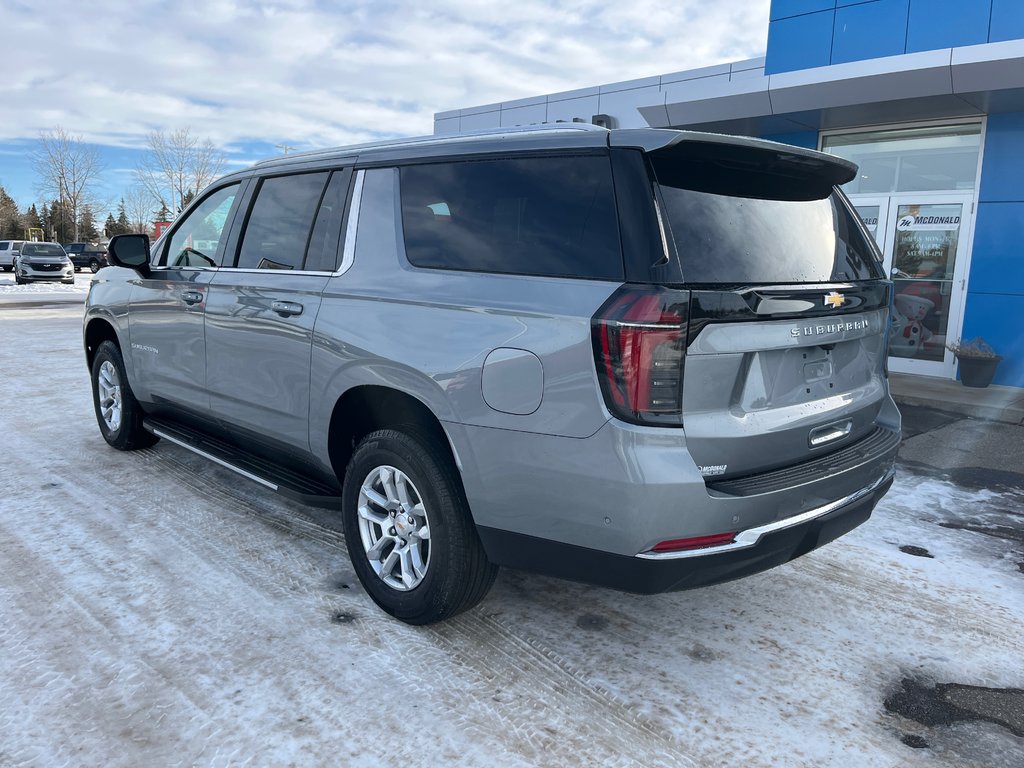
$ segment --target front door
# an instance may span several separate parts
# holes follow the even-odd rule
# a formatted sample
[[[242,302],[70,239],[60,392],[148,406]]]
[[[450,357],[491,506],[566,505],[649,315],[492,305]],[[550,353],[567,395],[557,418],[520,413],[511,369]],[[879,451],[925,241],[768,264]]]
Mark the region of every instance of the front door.
[[[853,203],[882,250],[885,267],[895,286],[894,310],[889,350],[889,370],[948,378],[955,377],[955,358],[945,345],[960,339],[968,262],[968,252],[972,234],[973,193],[903,193],[885,197],[854,197]]]

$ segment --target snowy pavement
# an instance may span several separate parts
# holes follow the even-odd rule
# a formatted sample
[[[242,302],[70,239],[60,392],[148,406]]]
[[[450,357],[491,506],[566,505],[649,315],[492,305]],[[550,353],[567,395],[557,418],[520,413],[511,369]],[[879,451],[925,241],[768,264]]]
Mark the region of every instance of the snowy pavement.
[[[1021,542],[941,525],[974,521],[1019,527],[1024,495],[1012,489],[972,490],[904,470],[870,521],[842,539],[786,566],[744,580],[690,592],[640,597],[504,570],[482,606],[443,625],[411,629],[378,611],[356,582],[339,531],[327,512],[295,505],[165,442],[139,453],[118,453],[105,446],[95,425],[80,335],[81,307],[0,308],[0,373],[4,395],[0,423],[0,766],[280,765],[531,766],[1014,766],[1024,765],[1024,739],[991,722],[971,721],[928,727],[888,712],[883,704],[906,680],[1024,689],[1024,553]],[[933,558],[906,554],[899,547],[923,547]]]

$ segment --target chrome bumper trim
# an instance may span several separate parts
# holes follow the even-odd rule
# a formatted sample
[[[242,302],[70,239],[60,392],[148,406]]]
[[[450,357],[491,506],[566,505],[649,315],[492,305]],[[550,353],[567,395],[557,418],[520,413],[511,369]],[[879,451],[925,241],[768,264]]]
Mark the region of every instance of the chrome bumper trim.
[[[841,499],[796,515],[739,532],[732,543],[719,546],[676,552],[655,553],[651,552],[641,552],[635,557],[647,560],[672,560],[721,554],[751,547],[757,544],[763,536],[793,527],[816,519],[857,501],[873,492],[895,474],[891,469],[871,484]]]

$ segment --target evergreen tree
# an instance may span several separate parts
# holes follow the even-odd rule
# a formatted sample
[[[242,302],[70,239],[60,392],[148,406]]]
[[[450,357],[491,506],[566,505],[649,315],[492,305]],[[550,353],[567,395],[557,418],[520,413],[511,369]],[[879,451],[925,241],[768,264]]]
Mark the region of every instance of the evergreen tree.
[[[161,206],[157,214],[156,221],[159,222],[167,222],[173,220],[171,213],[165,201],[161,200]]]
[[[95,222],[91,207],[88,205],[83,205],[78,227],[78,234],[82,241],[89,242],[93,242],[98,239],[99,235]]]
[[[117,227],[117,234],[122,234],[129,233],[133,230],[127,214],[125,200],[122,196],[118,206],[118,213],[116,225]]]
[[[0,238],[7,239],[15,239],[21,236],[21,222],[17,204],[4,188],[0,186]]]
[[[42,219],[45,239],[61,243],[73,242],[75,223],[67,206],[61,207],[59,200],[53,200],[48,207],[44,207],[44,213]]]
[[[104,226],[104,232],[107,238],[112,237],[117,234],[122,234],[118,230],[118,225],[114,218],[112,213],[109,213]]]
[[[33,202],[22,217],[24,229],[37,228],[42,228],[42,223],[36,206]]]

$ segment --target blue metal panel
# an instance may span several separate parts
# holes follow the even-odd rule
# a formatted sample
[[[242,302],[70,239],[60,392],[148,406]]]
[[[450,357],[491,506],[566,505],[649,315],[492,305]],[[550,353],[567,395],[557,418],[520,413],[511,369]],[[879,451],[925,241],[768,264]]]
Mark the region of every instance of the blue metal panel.
[[[1024,295],[975,293],[971,291],[968,295],[963,335],[964,340],[981,335],[1002,358],[993,383],[1024,388],[1024,335],[1017,320],[1024,315]]]
[[[830,10],[836,8],[836,0],[772,0],[770,12],[770,21],[791,17],[824,10]]]
[[[909,0],[874,0],[860,4],[838,8],[835,14],[831,64],[903,54],[906,50],[906,41]]]
[[[1019,0],[992,0],[992,9],[989,41],[993,42],[1024,38],[1024,3]]]
[[[969,286],[971,292],[1024,295],[1024,253],[1021,249],[1021,244],[1024,239],[1024,202],[979,203],[972,256]]]
[[[818,133],[815,131],[807,131],[805,132],[798,132],[763,136],[762,138],[799,147],[814,149],[818,149]]]
[[[906,52],[912,52],[981,44],[988,41],[989,21],[992,0],[911,0]]]
[[[983,202],[1014,201],[1024,201],[1024,117],[1024,112],[995,114],[989,116],[986,134],[979,200]]]
[[[769,26],[765,71],[768,75],[777,73],[829,65],[830,61],[833,23],[835,11],[827,10],[771,22]]]

